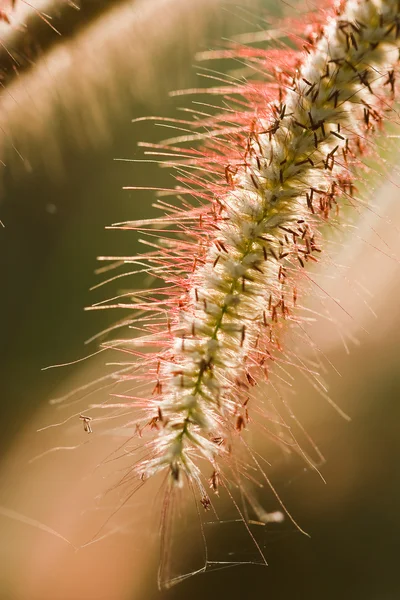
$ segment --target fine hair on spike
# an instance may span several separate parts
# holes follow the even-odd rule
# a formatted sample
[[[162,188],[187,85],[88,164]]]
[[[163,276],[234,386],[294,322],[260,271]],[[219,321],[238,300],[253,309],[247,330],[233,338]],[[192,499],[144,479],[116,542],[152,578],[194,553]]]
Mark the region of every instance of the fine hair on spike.
[[[285,385],[291,378],[290,370],[294,366],[333,404],[319,375],[320,359],[318,348],[306,339],[317,357],[311,361],[298,350],[297,338],[304,340],[304,326],[308,317],[303,299],[324,292],[315,273],[315,264],[323,260],[330,234],[338,235],[352,212],[359,213],[366,202],[358,197],[356,174],[368,168],[365,160],[374,150],[374,140],[387,121],[393,118],[400,44],[400,3],[396,0],[349,0],[329,3],[300,20],[283,22],[281,35],[265,36],[265,47],[248,45],[244,40],[230,43],[221,51],[203,54],[202,58],[237,58],[257,74],[247,80],[205,69],[206,76],[218,80],[218,87],[206,90],[213,96],[223,96],[217,111],[214,100],[194,103],[187,119],[173,119],[169,124],[183,132],[159,144],[142,144],[150,158],[157,157],[175,169],[176,189],[158,189],[157,207],[164,213],[158,218],[114,224],[112,228],[138,231],[148,251],[136,257],[101,257],[119,266],[125,262],[133,272],[148,272],[158,283],[152,288],[129,292],[91,307],[96,310],[123,306],[134,313],[116,326],[135,330],[138,335],[113,339],[100,346],[121,353],[120,371],[113,375],[114,392],[108,404],[92,404],[90,414],[78,413],[85,432],[96,435],[96,412],[109,408],[112,419],[121,412],[133,437],[137,460],[120,482],[136,487],[161,472],[166,492],[162,512],[162,564],[159,587],[173,584],[169,570],[171,521],[177,513],[172,503],[185,492],[195,499],[196,511],[215,511],[218,493],[231,500],[263,563],[267,564],[262,551],[249,525],[280,523],[284,516],[302,531],[275,491],[254,442],[257,436],[269,437],[285,452],[295,452],[315,471],[323,457],[296,419],[279,391],[278,379]],[[252,490],[254,486],[268,488],[275,504],[267,513]],[[306,451],[298,441],[297,433],[310,447]],[[249,517],[247,506],[257,519]]]

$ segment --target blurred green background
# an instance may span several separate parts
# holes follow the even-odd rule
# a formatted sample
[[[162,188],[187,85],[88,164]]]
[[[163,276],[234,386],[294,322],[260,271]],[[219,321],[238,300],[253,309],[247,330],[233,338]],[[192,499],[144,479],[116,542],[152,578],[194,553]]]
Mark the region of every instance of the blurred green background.
[[[152,0],[124,2],[82,2],[80,12],[65,3],[54,3],[52,16],[61,38],[33,17],[29,31],[34,42],[3,33],[10,49],[18,42],[20,55],[33,54],[33,59],[21,62],[20,78],[15,78],[6,64],[6,84],[0,95],[0,124],[3,130],[0,217],[6,227],[0,230],[1,291],[1,466],[0,505],[51,526],[70,539],[81,530],[79,502],[72,496],[86,477],[85,445],[77,456],[55,454],[29,465],[29,459],[47,448],[48,440],[35,430],[59,418],[47,402],[88,378],[81,365],[42,371],[48,365],[76,360],[97,346],[84,347],[84,341],[122,316],[113,312],[85,313],[82,308],[113,294],[120,283],[88,292],[103,276],[94,274],[97,255],[130,255],[141,249],[135,233],[104,230],[111,223],[153,215],[154,193],[122,191],[124,185],[167,187],[174,183],[170,172],[153,164],[131,163],[114,159],[143,157],[137,141],[159,141],[171,134],[149,122],[131,123],[132,119],[147,115],[176,116],[178,106],[191,106],[191,97],[170,98],[167,93],[174,89],[206,85],[193,66],[195,51],[216,47],[220,38],[265,27],[271,7],[266,1],[230,2],[214,0]],[[161,593],[156,590],[157,543],[148,551],[143,535],[156,538],[158,515],[150,514],[134,549],[124,535],[124,560],[118,538],[89,558],[58,547],[63,544],[46,533],[0,513],[0,600],[151,599],[249,598],[393,600],[400,597],[399,557],[400,549],[399,412],[399,271],[396,263],[377,251],[364,258],[352,266],[375,295],[370,301],[379,318],[367,318],[355,300],[353,309],[355,333],[362,343],[347,355],[339,341],[326,343],[326,352],[342,376],[330,372],[326,375],[332,396],[354,420],[347,424],[311,390],[300,384],[293,408],[327,458],[322,470],[327,485],[297,460],[274,467],[274,483],[299,524],[312,536],[310,540],[289,527],[263,530],[260,534],[270,567],[244,566],[207,573]],[[394,222],[399,215],[397,186],[384,188],[385,212]],[[218,535],[234,552],[242,542],[233,528],[212,529],[218,554]],[[400,248],[396,226],[382,228],[393,253]],[[84,502],[101,492],[101,478],[93,488],[89,483]],[[53,516],[66,499],[68,489],[69,514]],[[349,262],[360,251],[349,246],[345,254]],[[146,500],[138,500],[137,518]],[[183,552],[191,553],[190,537]],[[348,292],[337,287],[334,295]],[[58,446],[57,432],[51,443]],[[246,555],[247,546],[237,552]]]

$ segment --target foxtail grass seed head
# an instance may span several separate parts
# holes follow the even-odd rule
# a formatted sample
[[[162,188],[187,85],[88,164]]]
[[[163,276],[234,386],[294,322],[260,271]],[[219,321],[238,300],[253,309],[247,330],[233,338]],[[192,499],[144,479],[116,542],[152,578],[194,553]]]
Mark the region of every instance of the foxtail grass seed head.
[[[167,469],[174,484],[182,486],[185,476],[196,481],[204,494],[196,461],[200,456],[210,462],[211,469],[217,471],[227,452],[226,445],[218,442],[247,427],[248,418],[245,406],[249,389],[259,378],[277,348],[277,336],[284,323],[296,324],[296,283],[307,264],[318,259],[321,249],[320,229],[338,209],[338,197],[352,198],[353,192],[352,167],[359,156],[367,150],[368,137],[382,121],[394,91],[399,49],[400,15],[398,1],[353,1],[337,6],[327,14],[327,23],[310,34],[302,52],[292,57],[293,73],[281,71],[279,84],[267,86],[268,93],[275,91],[278,98],[265,106],[253,105],[250,133],[242,132],[247,144],[244,151],[242,138],[238,152],[241,162],[225,160],[226,186],[216,185],[216,194],[206,204],[184,211],[171,209],[171,218],[186,235],[186,239],[164,241],[147,257],[150,263],[165,267],[154,271],[168,283],[159,292],[163,299],[139,303],[138,307],[160,314],[163,320],[154,334],[143,339],[143,344],[161,345],[152,362],[144,355],[149,375],[156,382],[147,422],[157,424],[157,436],[152,445],[152,457],[137,465],[138,473],[145,478],[162,469]],[[194,161],[202,165],[205,160],[194,155]],[[192,177],[192,184],[201,184],[200,178]],[[208,201],[210,185],[203,190]],[[141,222],[130,226],[141,228]]]
[[[238,56],[257,63],[258,70],[266,70],[266,81],[221,85],[220,93],[232,98],[219,115],[197,117],[192,127],[203,127],[209,139],[198,150],[177,143],[207,136],[193,134],[149,150],[169,154],[171,162],[177,165],[179,187],[172,192],[180,198],[180,205],[161,197],[157,204],[165,213],[158,219],[121,224],[116,227],[144,231],[165,230],[158,242],[149,237],[150,252],[137,257],[126,257],[126,263],[136,263],[162,281],[159,288],[137,292],[117,304],[133,309],[138,316],[126,321],[145,332],[131,341],[117,340],[111,345],[134,357],[130,370],[125,370],[121,379],[148,385],[149,396],[121,395],[120,408],[139,407],[143,412],[135,423],[138,434],[144,437],[144,455],[133,468],[140,482],[161,471],[168,475],[169,489],[188,485],[196,490],[205,509],[211,506],[210,496],[224,486],[236,447],[241,444],[248,448],[245,432],[252,427],[250,416],[257,413],[257,397],[253,390],[280,363],[295,361],[290,348],[285,349],[281,334],[302,324],[297,302],[309,281],[309,266],[318,261],[324,249],[323,233],[329,223],[341,223],[341,205],[357,206],[354,172],[362,157],[371,150],[374,133],[383,125],[393,103],[400,46],[400,6],[398,0],[350,0],[329,6],[303,26],[291,24],[293,46],[262,50],[239,44],[222,51],[219,56]],[[255,454],[251,454],[254,464],[259,467]]]

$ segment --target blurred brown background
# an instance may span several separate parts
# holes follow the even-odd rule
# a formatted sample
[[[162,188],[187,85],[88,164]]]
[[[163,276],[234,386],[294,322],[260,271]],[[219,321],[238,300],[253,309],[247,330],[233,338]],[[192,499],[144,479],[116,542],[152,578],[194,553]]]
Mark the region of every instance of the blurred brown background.
[[[309,387],[299,381],[293,409],[327,458],[321,470],[327,485],[297,459],[276,463],[272,469],[274,483],[293,515],[312,538],[303,537],[290,525],[259,529],[257,536],[269,561],[269,568],[251,565],[213,571],[187,580],[168,591],[157,592],[158,538],[157,486],[151,484],[115,517],[115,534],[76,552],[60,539],[40,528],[40,523],[52,528],[78,546],[88,541],[111,514],[116,501],[112,495],[99,503],[96,497],[109,488],[116,466],[114,462],[97,471],[96,467],[115,447],[115,438],[83,438],[81,422],[37,433],[37,429],[62,420],[70,413],[49,405],[48,401],[105,372],[101,358],[73,366],[41,372],[43,367],[76,359],[97,347],[83,342],[121,316],[114,313],[85,313],[82,308],[113,294],[120,284],[89,292],[89,288],[102,280],[94,274],[97,255],[133,254],[140,249],[135,233],[105,231],[110,223],[153,215],[153,193],[122,191],[123,185],[168,186],[174,183],[170,173],[152,164],[122,162],[115,158],[143,158],[136,142],[161,140],[171,134],[149,122],[131,123],[132,119],[150,114],[177,115],[177,106],[191,106],[191,97],[169,98],[168,92],[178,88],[207,85],[192,66],[195,52],[218,46],[218,39],[266,27],[260,16],[283,8],[267,1],[181,0],[82,1],[78,12],[70,2],[35,3],[50,15],[59,35],[25,6],[18,18],[29,25],[24,30],[18,21],[1,25],[1,40],[19,62],[17,76],[4,51],[0,114],[1,132],[0,217],[6,228],[0,229],[1,325],[0,600],[109,600],[249,598],[391,600],[400,597],[398,562],[400,547],[400,485],[397,462],[400,457],[399,424],[399,266],[388,254],[400,257],[397,174],[375,193],[373,200],[380,208],[380,216],[368,215],[335,258],[346,275],[323,283],[355,318],[337,314],[344,330],[357,337],[361,345],[351,344],[349,356],[331,324],[318,323],[315,338],[339,372],[329,369],[326,375],[332,397],[353,419],[347,423]],[[224,561],[250,561],[255,551],[235,523],[209,527],[210,559]],[[181,543],[183,554],[195,553],[189,524]],[[79,448],[52,452],[30,463],[37,455],[59,445]],[[364,300],[379,316],[373,317]],[[395,155],[396,139],[389,149]],[[350,290],[349,280],[358,282]]]

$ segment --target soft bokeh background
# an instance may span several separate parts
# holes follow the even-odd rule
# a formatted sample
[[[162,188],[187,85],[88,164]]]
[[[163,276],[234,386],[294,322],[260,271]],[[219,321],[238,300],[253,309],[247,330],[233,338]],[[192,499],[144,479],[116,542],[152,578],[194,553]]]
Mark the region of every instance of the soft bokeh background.
[[[271,566],[240,566],[191,578],[168,591],[157,592],[159,500],[157,482],[146,487],[111,523],[115,533],[76,552],[69,544],[42,528],[45,524],[78,546],[88,542],[112,513],[119,498],[111,493],[98,500],[116,478],[117,461],[96,468],[116,447],[115,437],[83,437],[81,424],[73,420],[64,427],[36,430],[83,409],[81,405],[59,410],[47,402],[106,372],[101,357],[66,368],[42,371],[44,366],[72,361],[97,348],[83,342],[121,316],[113,313],[85,313],[82,308],[113,293],[121,284],[88,292],[102,278],[94,274],[97,255],[132,254],[140,249],[134,233],[105,231],[110,223],[152,215],[153,193],[122,191],[124,185],[168,187],[173,181],[169,173],[152,164],[122,162],[114,159],[142,157],[136,142],[161,140],[171,134],[149,123],[131,123],[132,119],[151,114],[175,116],[177,106],[190,106],[191,98],[170,99],[169,90],[206,84],[192,66],[195,52],[215,47],[219,39],[266,26],[257,15],[272,9],[266,0],[234,2],[214,0],[144,0],[112,2],[82,0],[80,12],[66,1],[45,8],[61,37],[28,10],[28,30],[11,31],[4,23],[0,35],[7,49],[17,48],[20,68],[17,76],[2,53],[4,87],[0,95],[1,156],[5,164],[0,173],[0,217],[6,227],[0,230],[1,295],[0,580],[0,600],[102,600],[271,597],[280,598],[390,600],[400,597],[398,558],[400,548],[399,413],[399,266],[391,256],[399,257],[399,193],[396,174],[373,194],[380,216],[368,212],[334,261],[342,266],[338,278],[323,278],[325,288],[351,313],[352,319],[337,311],[343,330],[360,340],[347,354],[333,325],[320,321],[313,334],[335,368],[325,374],[332,397],[353,419],[348,424],[301,379],[291,405],[327,459],[321,470],[327,484],[298,460],[276,460],[270,470],[280,495],[311,539],[301,536],[291,525],[261,528],[257,535]],[[234,523],[207,529],[213,561],[250,561],[255,551]],[[187,534],[178,539],[182,553],[195,553],[196,539],[188,522]],[[60,446],[78,448],[39,454]],[[396,155],[396,140],[389,146],[392,157]],[[94,396],[100,402],[106,391]]]

